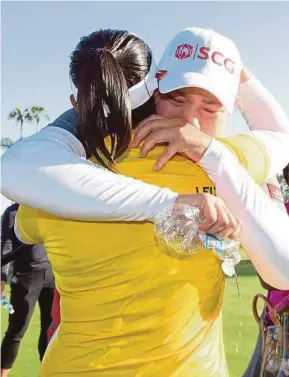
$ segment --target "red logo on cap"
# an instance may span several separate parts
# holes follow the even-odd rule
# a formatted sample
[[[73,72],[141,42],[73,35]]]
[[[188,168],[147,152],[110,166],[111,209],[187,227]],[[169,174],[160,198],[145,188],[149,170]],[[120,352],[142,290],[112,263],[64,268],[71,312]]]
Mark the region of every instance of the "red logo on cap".
[[[167,75],[168,71],[166,70],[160,70],[156,73],[156,77],[157,81],[159,81],[165,77]]]
[[[189,44],[185,43],[185,44],[178,45],[175,53],[175,57],[180,60],[186,59],[187,58],[191,56],[192,56],[193,52],[193,46]]]
[[[195,47],[191,45],[187,43],[177,46],[175,53],[175,57],[180,60],[183,60],[190,57],[194,54],[193,58],[194,59],[200,59],[204,60],[211,59],[215,64],[220,66],[224,66],[229,73],[234,74],[235,69],[234,67],[235,63],[232,59],[225,57],[227,56],[218,51],[211,51],[210,47],[200,46],[197,44]],[[194,47],[195,49],[195,54],[194,51]]]

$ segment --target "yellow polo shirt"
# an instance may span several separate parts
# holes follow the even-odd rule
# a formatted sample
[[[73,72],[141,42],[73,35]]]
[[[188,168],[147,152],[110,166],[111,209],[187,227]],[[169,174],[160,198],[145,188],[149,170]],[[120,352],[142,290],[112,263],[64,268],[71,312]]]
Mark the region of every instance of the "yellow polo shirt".
[[[127,222],[90,223],[63,219],[35,209],[21,206],[18,213],[18,228],[24,240],[31,243],[44,243],[55,275],[57,287],[61,297],[61,326],[56,339],[47,352],[41,371],[41,377],[193,377],[226,377],[227,372],[223,344],[220,310],[223,298],[224,279],[219,260],[212,251],[203,250],[186,260],[178,260],[160,252],[155,244],[153,224],[146,222],[139,223]],[[162,152],[162,147],[153,150],[147,158],[139,159],[137,150],[131,149],[120,160],[118,166],[119,172],[181,193],[214,192],[214,185],[199,166],[177,155],[160,173],[152,171],[156,160]],[[263,150],[253,142],[254,148],[247,148],[245,160],[253,157],[263,163],[266,159]],[[243,143],[240,150],[237,140],[226,138],[229,148],[244,162]],[[260,164],[257,172],[260,176]],[[249,153],[254,150],[255,156]],[[267,168],[264,162],[264,173]]]

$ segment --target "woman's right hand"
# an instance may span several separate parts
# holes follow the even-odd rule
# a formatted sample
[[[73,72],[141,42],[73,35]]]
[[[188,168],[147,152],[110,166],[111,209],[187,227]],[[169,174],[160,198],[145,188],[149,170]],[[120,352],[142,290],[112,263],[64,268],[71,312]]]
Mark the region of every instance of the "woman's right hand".
[[[175,204],[185,204],[196,207],[200,210],[201,220],[200,230],[214,235],[219,238],[225,238],[239,241],[242,228],[242,222],[230,212],[226,205],[221,198],[206,193],[204,194],[182,194],[177,197]]]

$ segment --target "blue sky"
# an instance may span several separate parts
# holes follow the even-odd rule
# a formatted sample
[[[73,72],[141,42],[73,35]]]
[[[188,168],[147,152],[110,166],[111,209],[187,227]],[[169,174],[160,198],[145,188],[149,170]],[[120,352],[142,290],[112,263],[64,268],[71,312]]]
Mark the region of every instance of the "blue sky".
[[[240,49],[244,61],[278,99],[289,113],[289,50],[288,46],[289,26],[289,2],[120,2],[35,2],[2,2],[2,132],[2,136],[18,137],[19,131],[14,122],[6,120],[9,111],[18,105],[24,107],[34,104],[44,105],[51,120],[69,106],[70,85],[68,75],[69,56],[81,36],[85,35],[99,28],[124,28],[136,33],[145,39],[159,58],[168,40],[182,28],[193,26],[210,27],[232,38]],[[242,119],[236,114],[231,120],[227,130],[228,134],[245,130]],[[34,126],[25,124],[25,135],[34,132]],[[47,121],[43,119],[43,126]]]
[[[134,32],[143,38],[152,48],[158,60],[167,42],[181,29],[192,26],[209,27],[232,38],[240,49],[243,60],[256,75],[278,99],[289,114],[289,50],[288,46],[289,26],[289,2],[148,2],[97,1],[93,2],[2,2],[2,61],[1,68],[2,80],[1,113],[2,137],[10,137],[15,140],[19,135],[19,129],[13,121],[7,120],[8,112],[17,106],[25,107],[36,104],[44,106],[51,120],[69,107],[70,84],[68,74],[69,55],[73,50],[80,37],[100,28],[123,28]],[[227,130],[229,134],[246,130],[246,126],[238,113],[231,117]],[[24,135],[30,135],[36,128],[31,125],[25,125]],[[42,126],[48,122],[44,118]]]

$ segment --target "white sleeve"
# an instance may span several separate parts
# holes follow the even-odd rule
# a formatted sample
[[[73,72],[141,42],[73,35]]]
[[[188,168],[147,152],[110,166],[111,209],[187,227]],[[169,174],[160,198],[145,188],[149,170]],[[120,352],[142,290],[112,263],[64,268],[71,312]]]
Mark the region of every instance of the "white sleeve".
[[[270,159],[269,171],[267,179],[272,177],[281,172],[284,167],[289,163],[289,120],[286,114],[280,105],[273,96],[256,78],[252,77],[247,82],[243,83],[240,87],[237,105],[243,117],[252,131],[249,134],[254,136],[261,141],[265,148]]]
[[[286,212],[276,206],[240,165],[234,156],[222,145],[214,140],[200,163],[203,168],[209,175],[216,186],[217,195],[221,197],[234,215],[239,217],[244,224],[242,243],[260,275],[271,285],[282,288],[289,286],[289,245],[286,239],[286,232],[289,228],[289,219]],[[237,104],[250,129],[255,130],[249,132],[262,142],[270,158],[270,171],[267,178],[274,176],[282,170],[289,161],[289,121],[283,110],[275,99],[262,85],[257,79],[253,78],[241,85]]]
[[[134,179],[113,173],[86,160],[83,146],[71,133],[61,128],[49,126],[37,133],[15,144],[2,155],[2,176],[1,185],[3,195],[15,202],[37,208],[62,217],[91,221],[97,220],[102,221],[138,221],[154,219],[159,210],[174,205],[177,194],[168,189],[162,189],[156,186],[147,184]]]
[[[246,250],[254,265],[264,281],[277,288],[282,289],[289,289],[289,245],[288,241],[289,219],[284,207],[284,211],[277,206],[273,202],[253,180],[239,163],[235,157],[222,144],[214,139],[202,160],[201,158],[200,164],[210,177],[216,186],[216,192],[218,196],[222,198],[234,215],[240,218],[244,225],[241,240],[242,245]]]

